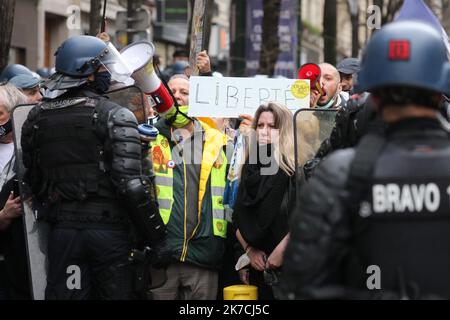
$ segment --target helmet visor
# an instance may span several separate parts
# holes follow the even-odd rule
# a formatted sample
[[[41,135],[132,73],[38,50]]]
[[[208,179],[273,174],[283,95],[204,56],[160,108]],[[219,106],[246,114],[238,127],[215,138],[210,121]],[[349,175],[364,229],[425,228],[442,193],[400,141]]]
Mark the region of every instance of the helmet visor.
[[[123,58],[119,52],[112,43],[109,43],[105,49],[101,52],[97,58],[99,61],[107,70],[111,75],[112,80],[119,82],[124,82],[130,77],[133,72],[132,68],[128,64]]]

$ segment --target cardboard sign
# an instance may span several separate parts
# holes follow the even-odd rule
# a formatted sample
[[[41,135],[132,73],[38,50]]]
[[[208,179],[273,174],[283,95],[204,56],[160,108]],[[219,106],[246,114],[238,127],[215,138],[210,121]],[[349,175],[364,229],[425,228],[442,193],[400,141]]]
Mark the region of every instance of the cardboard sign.
[[[310,102],[310,86],[308,80],[288,79],[248,78],[226,77],[221,78],[215,77],[190,77],[189,102],[189,115],[196,117],[219,117],[236,118],[241,114],[248,114],[253,115],[260,105],[270,102],[277,102],[285,105],[293,112],[301,108],[309,108]]]

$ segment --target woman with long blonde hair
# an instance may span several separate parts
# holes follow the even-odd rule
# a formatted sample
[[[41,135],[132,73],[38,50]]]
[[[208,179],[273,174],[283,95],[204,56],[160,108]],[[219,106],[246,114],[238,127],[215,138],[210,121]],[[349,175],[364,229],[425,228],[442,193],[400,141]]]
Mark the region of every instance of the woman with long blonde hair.
[[[250,139],[246,160],[243,166],[237,199],[234,207],[233,220],[236,231],[236,236],[250,261],[250,268],[239,270],[241,281],[247,284],[254,284],[258,286],[260,299],[274,299],[273,292],[271,286],[275,284],[283,263],[283,254],[289,238],[288,217],[288,200],[290,178],[295,170],[292,114],[286,106],[271,102],[266,105],[261,105],[257,110],[254,117],[252,126],[255,139]]]
[[[260,134],[259,138],[257,135],[258,144],[263,144],[263,141],[268,133],[264,131],[263,123],[258,123],[263,113],[269,114],[273,114],[273,126],[270,130],[272,146],[277,153],[275,159],[278,165],[287,175],[292,176],[295,170],[294,149],[293,117],[292,112],[285,106],[281,104],[273,102],[271,102],[266,105],[261,105],[257,110],[253,119],[252,127],[256,134]]]

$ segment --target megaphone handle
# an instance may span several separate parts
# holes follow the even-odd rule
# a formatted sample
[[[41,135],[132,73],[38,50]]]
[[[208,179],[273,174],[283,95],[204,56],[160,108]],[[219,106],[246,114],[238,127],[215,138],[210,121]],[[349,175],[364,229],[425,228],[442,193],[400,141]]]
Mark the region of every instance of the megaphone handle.
[[[160,70],[158,66],[153,59],[153,63],[154,69],[156,72],[159,78],[169,93],[169,94],[173,100],[174,105],[177,107],[179,107],[180,106],[177,101],[174,95],[167,82],[162,75]]]
[[[323,95],[324,95],[323,90],[318,80],[316,83],[316,87],[320,94]]]

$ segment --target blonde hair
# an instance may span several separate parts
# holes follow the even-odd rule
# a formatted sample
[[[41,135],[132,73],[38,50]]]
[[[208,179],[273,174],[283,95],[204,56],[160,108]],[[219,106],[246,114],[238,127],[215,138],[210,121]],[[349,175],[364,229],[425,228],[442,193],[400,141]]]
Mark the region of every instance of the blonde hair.
[[[295,170],[294,145],[293,118],[292,112],[284,105],[274,102],[270,102],[266,105],[262,105],[256,110],[252,124],[252,128],[256,130],[259,118],[263,112],[272,112],[274,119],[274,127],[279,130],[278,149],[280,157],[275,157],[279,166],[284,172],[290,176],[294,174]]]
[[[17,105],[22,104],[26,104],[28,103],[28,99],[24,93],[14,86],[10,84],[0,85],[0,105],[4,106],[8,112],[11,112],[13,108]]]

